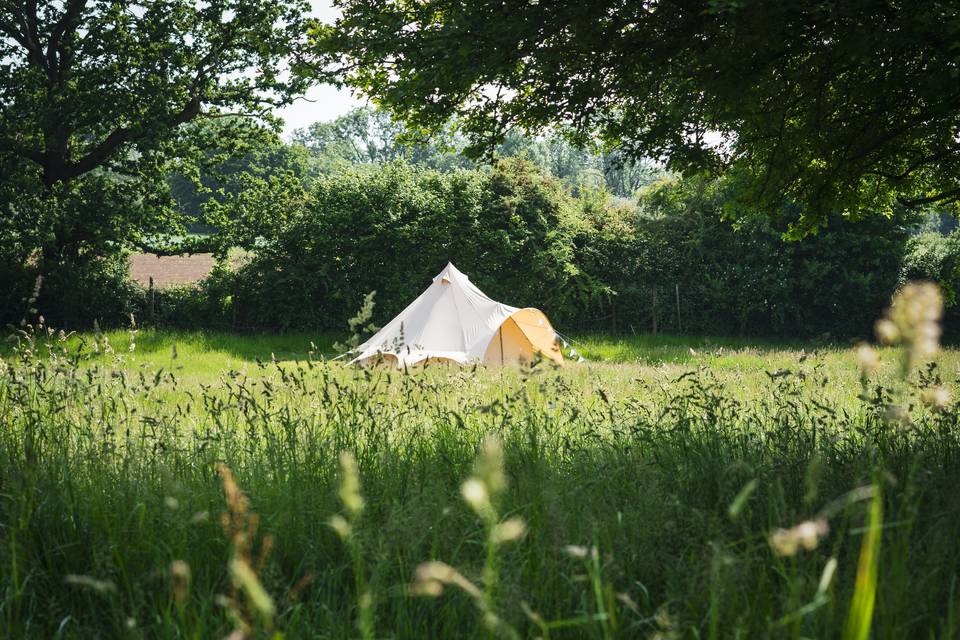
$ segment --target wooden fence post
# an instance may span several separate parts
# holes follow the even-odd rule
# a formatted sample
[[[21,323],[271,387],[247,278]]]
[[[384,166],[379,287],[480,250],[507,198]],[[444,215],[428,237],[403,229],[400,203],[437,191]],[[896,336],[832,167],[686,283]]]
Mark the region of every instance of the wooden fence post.
[[[149,299],[149,321],[151,326],[153,326],[155,322],[155,293],[154,280],[151,275],[149,278],[149,287],[148,291]]]
[[[654,287],[652,295],[652,331],[653,335],[657,335],[658,331],[657,301],[657,289]]]
[[[617,333],[617,325],[616,308],[614,303],[610,300],[608,301],[610,302],[611,316],[612,332],[615,336]]]
[[[680,309],[680,302],[679,285],[677,284],[675,285],[676,305],[677,321],[678,333],[682,333],[682,327]]]

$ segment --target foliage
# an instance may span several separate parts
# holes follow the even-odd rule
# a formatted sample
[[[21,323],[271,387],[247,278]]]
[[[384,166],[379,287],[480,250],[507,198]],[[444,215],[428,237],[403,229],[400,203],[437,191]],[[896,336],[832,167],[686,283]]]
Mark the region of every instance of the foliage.
[[[370,291],[378,291],[376,322],[389,320],[419,294],[449,259],[491,296],[517,306],[541,307],[560,328],[586,330],[691,332],[716,335],[864,337],[900,280],[910,218],[833,221],[829,229],[798,242],[784,241],[790,213],[774,218],[722,219],[732,181],[664,179],[642,192],[635,206],[613,197],[603,188],[580,187],[576,198],[559,182],[523,159],[509,159],[485,171],[436,172],[401,162],[353,168],[319,178],[309,194],[292,175],[284,188],[279,178],[249,180],[247,190],[225,200],[223,236],[252,251],[252,259],[235,273],[223,270],[201,294],[214,296],[202,305],[221,314],[210,326],[267,329],[320,328],[342,330],[350,314]],[[196,318],[217,318],[205,312]]]
[[[462,155],[468,142],[458,131],[455,120],[429,136],[412,132],[396,121],[385,110],[359,107],[329,122],[318,122],[294,133],[294,145],[303,147],[311,153],[316,171],[329,174],[346,168],[353,164],[375,164],[404,160],[414,165],[444,171],[476,168],[481,165]],[[535,164],[543,171],[560,179],[576,192],[583,188],[605,187],[617,196],[630,198],[642,187],[653,181],[661,172],[653,163],[633,160],[618,152],[602,153],[598,149],[577,147],[559,135],[553,134],[533,138],[512,130],[495,149],[495,158],[521,157]]]
[[[341,330],[369,292],[377,290],[376,324],[389,320],[419,294],[449,259],[471,276],[482,290],[505,303],[542,308],[562,331],[679,332],[721,335],[849,338],[868,336],[874,319],[903,279],[933,279],[942,285],[953,317],[957,245],[953,239],[923,234],[908,240],[911,218],[833,221],[828,229],[797,242],[784,241],[789,216],[725,220],[722,215],[732,181],[666,178],[642,191],[635,205],[612,196],[603,187],[580,187],[575,198],[569,188],[524,159],[508,159],[484,170],[440,172],[401,162],[353,166],[335,174],[318,176],[309,192],[294,172],[242,172],[229,179],[235,188],[205,202],[205,218],[218,224],[217,245],[246,248],[248,259],[239,264],[225,262],[197,287],[155,292],[152,314],[143,289],[122,282],[122,260],[99,260],[73,272],[73,280],[44,288],[36,307],[58,326],[86,328],[96,319],[104,326],[127,325],[130,311],[142,322],[180,328]],[[18,322],[37,271],[17,268],[15,259],[8,273],[18,273],[16,287],[10,287],[7,322]],[[98,269],[110,271],[115,286],[93,273]],[[89,286],[75,280],[79,273],[93,276]]]
[[[954,231],[947,236],[929,232],[919,234],[910,238],[901,271],[901,282],[907,282],[913,280],[926,280],[937,283],[944,297],[946,309],[944,326],[945,334],[951,339],[956,339],[960,325],[960,308],[957,303],[960,290],[960,232]]]
[[[8,285],[0,294],[0,326],[18,325],[22,322],[36,322],[41,315],[48,324],[67,330],[89,330],[96,323],[105,327],[128,326],[132,317],[140,317],[144,298],[143,289],[129,279],[126,254],[120,254],[82,262],[69,270],[57,270],[44,275],[36,268],[24,268],[20,265],[12,265],[5,271],[0,268],[0,276]],[[28,304],[28,299],[36,292],[34,301]]]
[[[179,286],[155,290],[154,295],[152,325],[162,327],[189,330],[200,327],[228,329],[233,328],[231,289],[232,275],[225,267],[218,266],[202,281],[196,285]],[[141,288],[140,322],[144,324],[149,323],[150,304],[149,300]]]
[[[342,355],[348,355],[356,352],[356,348],[362,343],[364,339],[377,332],[380,328],[371,322],[375,305],[374,299],[377,292],[371,291],[365,296],[357,314],[347,320],[347,324],[350,334],[346,343],[335,343],[334,348]]]
[[[269,108],[287,103],[307,85],[302,79],[289,75],[286,60],[303,39],[305,3],[300,0],[266,3],[217,0],[200,5],[186,0],[156,0],[131,7],[124,3],[69,0],[61,3],[5,2],[0,17],[0,245],[4,263],[29,271],[33,266],[46,276],[69,278],[72,271],[95,270],[94,262],[112,257],[131,244],[147,244],[152,237],[183,234],[182,217],[174,208],[166,177],[173,169],[189,173],[212,145],[236,149],[260,131],[258,122],[270,121]],[[195,123],[225,117],[216,132]],[[2,286],[18,286],[14,272]]]
[[[576,194],[585,189],[604,189],[621,198],[633,198],[640,189],[662,177],[663,170],[650,161],[631,159],[620,151],[604,152],[594,144],[582,146],[575,145],[556,132],[534,138],[513,130],[505,135],[503,141],[497,146],[495,154],[498,158],[518,156],[528,159],[547,173],[561,179]],[[465,142],[460,148],[466,148]]]
[[[593,294],[592,283],[575,267],[573,238],[580,226],[577,207],[559,183],[520,159],[498,163],[490,172],[459,171],[448,173],[417,169],[402,163],[356,168],[318,179],[308,204],[280,228],[252,230],[259,243],[255,257],[235,275],[233,301],[241,327],[321,327],[342,329],[350,311],[358,307],[366,293],[377,290],[377,321],[388,320],[417,296],[448,260],[476,278],[476,284],[491,295],[506,298],[514,305],[542,305],[560,318],[575,312],[575,304]]]
[[[668,158],[670,168],[681,172],[729,170],[747,178],[735,198],[763,213],[776,214],[785,201],[799,204],[789,219],[791,234],[803,235],[840,216],[891,215],[899,204],[956,203],[960,198],[960,154],[956,143],[957,107],[952,89],[956,74],[952,48],[960,23],[957,7],[914,1],[894,6],[881,0],[837,3],[823,0],[784,3],[777,0],[679,0],[651,3],[603,0],[542,2],[487,0],[466,3],[447,0],[427,2],[344,0],[340,19],[313,32],[317,54],[350,83],[418,129],[437,129],[454,117],[472,138],[474,152],[493,148],[513,126],[535,131],[558,125],[571,128],[581,142],[596,136],[631,157]]]
[[[357,107],[329,122],[317,122],[294,133],[293,142],[309,151],[315,159],[319,171],[327,174],[344,169],[353,164],[378,164],[402,160],[434,169],[447,171],[462,168],[471,168],[473,163],[459,153],[459,141],[447,130],[440,131],[428,139],[415,139],[384,110],[367,107]]]
[[[243,211],[230,204],[242,197],[242,192],[250,187],[250,183],[269,184],[272,179],[287,183],[292,177],[308,189],[316,172],[316,161],[303,146],[285,144],[275,132],[265,129],[249,129],[239,136],[231,126],[222,126],[216,122],[199,125],[212,130],[211,141],[216,146],[203,150],[203,160],[184,168],[188,173],[172,173],[167,176],[173,198],[179,211],[186,217],[188,230],[211,233],[229,225],[236,216],[268,218],[276,213],[272,210],[252,209],[252,203],[246,202]]]
[[[724,205],[733,187],[729,181],[683,180],[667,179],[652,186],[640,195],[637,211],[626,220],[620,212],[603,223],[612,227],[584,240],[584,253],[591,262],[583,268],[609,286],[613,295],[592,315],[604,317],[612,328],[626,329],[627,322],[635,330],[651,330],[655,313],[660,330],[727,335],[834,336],[865,336],[898,283],[900,262],[907,234],[905,221],[878,218],[854,223],[840,219],[832,221],[829,229],[798,242],[784,242],[790,214],[732,221],[723,218]],[[852,309],[848,301],[859,300]],[[677,317],[678,287],[680,309]]]

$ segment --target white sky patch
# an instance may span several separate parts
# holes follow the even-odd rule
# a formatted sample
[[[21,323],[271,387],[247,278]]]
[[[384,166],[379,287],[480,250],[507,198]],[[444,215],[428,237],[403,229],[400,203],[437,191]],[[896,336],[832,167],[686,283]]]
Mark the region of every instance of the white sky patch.
[[[276,110],[274,114],[284,119],[283,135],[288,138],[295,129],[306,127],[315,122],[332,120],[346,113],[356,107],[364,105],[367,101],[355,96],[347,89],[339,89],[331,85],[319,85],[312,88],[303,96],[290,105]],[[334,8],[330,0],[311,0],[311,14],[325,22],[333,22],[341,13]]]
[[[307,127],[317,121],[330,121],[346,113],[353,108],[367,104],[367,101],[353,96],[348,89],[339,89],[331,85],[318,85],[310,89],[305,96],[296,100],[293,104],[277,110],[274,113],[284,119],[283,135],[288,138],[295,129]]]

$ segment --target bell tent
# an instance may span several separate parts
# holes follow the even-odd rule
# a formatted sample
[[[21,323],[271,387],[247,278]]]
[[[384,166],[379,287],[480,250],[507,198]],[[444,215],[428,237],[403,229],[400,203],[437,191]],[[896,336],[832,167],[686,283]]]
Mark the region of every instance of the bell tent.
[[[513,307],[494,301],[472,284],[467,277],[449,262],[428,288],[398,315],[367,341],[356,348],[359,353],[352,362],[368,362],[380,359],[390,362],[400,368],[426,362],[441,362],[501,364],[533,360],[536,354],[560,364],[564,363],[562,353],[556,341],[556,334],[546,316],[538,309]]]

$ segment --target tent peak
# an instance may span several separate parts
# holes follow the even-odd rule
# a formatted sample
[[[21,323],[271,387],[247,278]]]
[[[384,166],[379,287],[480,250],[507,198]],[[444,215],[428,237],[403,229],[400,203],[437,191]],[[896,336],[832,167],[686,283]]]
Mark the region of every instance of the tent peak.
[[[469,278],[455,267],[452,262],[449,261],[444,268],[434,279],[435,282],[439,281],[444,284],[448,284],[457,279],[461,279],[469,282]]]

